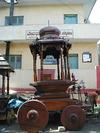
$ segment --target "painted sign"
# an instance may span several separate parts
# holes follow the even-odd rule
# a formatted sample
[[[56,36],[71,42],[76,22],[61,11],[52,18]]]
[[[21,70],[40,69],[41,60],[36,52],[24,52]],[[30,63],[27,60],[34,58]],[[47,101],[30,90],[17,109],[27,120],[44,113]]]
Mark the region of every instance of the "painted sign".
[[[68,38],[67,39],[69,38],[73,38],[73,30],[71,29],[62,29],[61,32],[60,37],[62,38],[66,38],[64,39]],[[34,39],[39,38],[39,31],[31,30],[27,30],[26,33],[26,39]]]
[[[43,62],[44,65],[53,65],[57,64],[57,60],[51,55],[47,55]]]
[[[71,29],[63,29],[65,30],[61,30],[61,32],[60,37],[65,38],[73,38],[73,30]]]
[[[26,33],[26,39],[34,39],[39,38],[39,31],[29,30],[27,30]]]

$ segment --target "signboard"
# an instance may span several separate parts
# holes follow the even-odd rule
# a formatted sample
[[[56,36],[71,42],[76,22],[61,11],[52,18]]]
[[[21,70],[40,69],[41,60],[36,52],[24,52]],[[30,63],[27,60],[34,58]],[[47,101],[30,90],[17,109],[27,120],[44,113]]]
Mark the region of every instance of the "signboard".
[[[71,29],[61,29],[61,32],[60,37],[63,38],[68,38],[66,39],[70,38],[73,38],[73,30]],[[27,30],[26,33],[26,39],[34,39],[39,38],[39,31],[33,30]]]
[[[91,53],[87,52],[84,52],[82,55],[82,61],[85,62],[91,62],[92,61],[92,57]]]
[[[57,60],[51,55],[47,55],[43,62],[44,65],[56,65],[57,64]]]
[[[61,30],[61,32],[60,37],[65,38],[73,38],[73,30],[71,29],[65,29]]]
[[[27,30],[26,33],[26,39],[34,39],[39,38],[39,31],[31,30]]]

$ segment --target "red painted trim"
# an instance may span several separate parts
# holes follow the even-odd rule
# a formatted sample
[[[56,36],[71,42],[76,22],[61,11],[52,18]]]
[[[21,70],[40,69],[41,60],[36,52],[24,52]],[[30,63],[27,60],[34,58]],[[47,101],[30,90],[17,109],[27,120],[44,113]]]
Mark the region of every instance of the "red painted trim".
[[[97,88],[100,88],[100,66],[96,66],[96,76],[97,80],[96,78],[97,82]]]
[[[36,90],[35,88],[10,88],[10,92],[14,91],[12,92],[17,93],[26,93],[24,94],[33,93],[34,94]],[[2,89],[0,87],[0,93],[2,93]]]
[[[15,91],[17,93],[33,93],[37,90],[34,88],[10,88],[10,91]],[[98,90],[100,90],[100,89],[92,88],[85,88],[85,90],[83,89],[81,89],[81,92],[84,93],[84,91],[87,92],[92,92]],[[0,92],[1,94],[2,90],[0,87]]]
[[[55,77],[55,69],[43,69],[43,74],[51,74],[51,79],[54,79]],[[41,74],[41,70],[39,68],[38,71],[38,80],[42,79],[40,78]]]
[[[20,94],[24,94],[22,93],[27,94],[34,94],[36,90],[35,88],[10,88],[10,91],[14,91],[14,93]],[[87,93],[92,92],[98,90],[100,90],[100,89],[92,88],[88,89],[90,88],[85,88],[85,91],[89,92]],[[100,104],[100,100],[97,100],[97,104]],[[0,87],[0,93],[2,93],[2,89]],[[83,93],[84,93],[83,89],[82,92]]]
[[[100,100],[97,100],[97,104],[100,104]]]
[[[35,88],[11,88],[11,90],[18,91],[35,91]]]

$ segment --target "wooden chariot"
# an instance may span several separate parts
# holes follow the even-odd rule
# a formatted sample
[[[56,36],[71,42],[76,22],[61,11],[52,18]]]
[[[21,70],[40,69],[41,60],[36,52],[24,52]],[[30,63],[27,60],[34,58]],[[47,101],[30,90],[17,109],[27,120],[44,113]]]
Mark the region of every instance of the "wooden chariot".
[[[71,86],[75,85],[75,80],[71,80],[69,64],[69,51],[71,47],[71,44],[65,39],[60,37],[60,30],[54,27],[49,26],[41,29],[39,33],[40,37],[41,38],[37,38],[30,46],[30,48],[33,58],[33,64],[34,82],[30,84],[31,86],[35,87],[37,91],[36,90],[35,97],[32,99],[27,101],[19,108],[18,113],[18,121],[20,125],[21,128],[31,133],[37,132],[41,130],[47,125],[49,117],[49,112],[54,111],[60,111],[61,113],[61,122],[64,127],[69,130],[78,130],[82,128],[84,124],[86,119],[86,115],[84,110],[81,108],[81,104],[76,99],[72,99],[68,91]],[[43,62],[47,55],[51,55],[56,59],[57,63],[57,68],[56,66],[57,72],[57,79],[47,80],[44,79],[44,66]],[[37,71],[39,66],[38,67],[37,59],[39,59],[40,57],[40,69],[41,73],[40,76],[40,80],[38,81]]]

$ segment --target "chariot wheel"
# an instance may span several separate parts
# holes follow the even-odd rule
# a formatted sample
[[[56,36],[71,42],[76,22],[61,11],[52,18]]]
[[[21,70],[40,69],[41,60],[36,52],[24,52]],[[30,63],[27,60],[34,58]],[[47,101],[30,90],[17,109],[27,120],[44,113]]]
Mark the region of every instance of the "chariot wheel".
[[[80,130],[83,126],[86,120],[86,115],[85,111],[81,109],[82,108],[77,105],[71,105],[67,107],[63,110],[63,111],[61,115],[61,121],[63,125],[66,129],[74,131],[75,130]]]
[[[19,108],[18,113],[18,120],[20,127],[24,130],[29,132],[27,133],[33,133],[33,132],[35,133],[43,129],[46,125],[48,121],[48,112],[45,105],[40,101],[38,100],[30,100],[28,101],[27,101]]]

